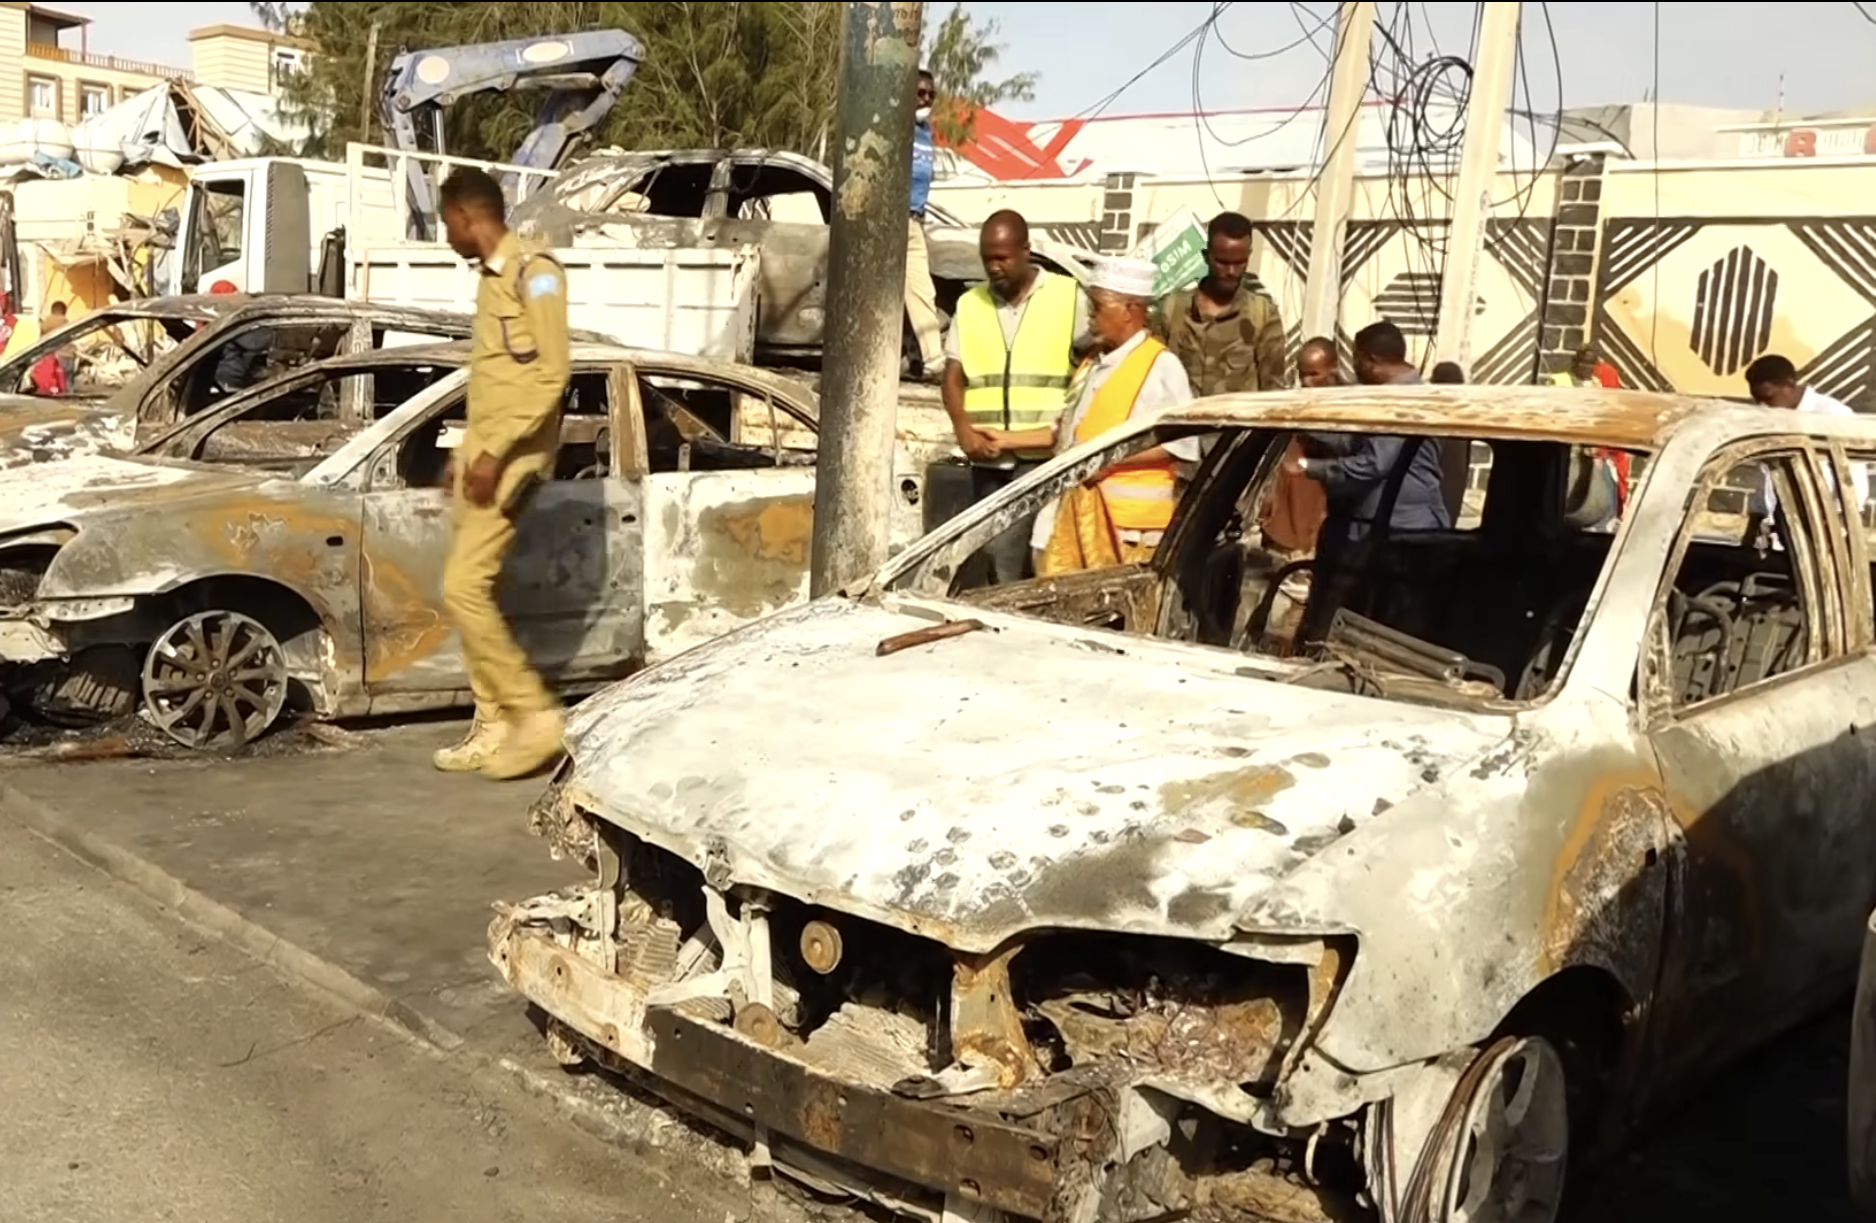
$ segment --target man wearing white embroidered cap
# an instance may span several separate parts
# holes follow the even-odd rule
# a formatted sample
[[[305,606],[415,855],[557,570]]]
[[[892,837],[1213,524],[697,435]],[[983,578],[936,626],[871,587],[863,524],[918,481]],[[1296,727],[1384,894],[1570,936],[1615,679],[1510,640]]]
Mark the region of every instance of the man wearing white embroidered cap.
[[[1189,403],[1193,397],[1184,367],[1146,328],[1157,268],[1151,261],[1116,257],[1097,260],[1089,291],[1089,322],[1102,351],[1084,360],[1071,381],[1066,412],[1054,430],[998,439],[1001,447],[1048,446],[1059,452],[1116,428],[1138,413],[1152,413]],[[1201,456],[1199,438],[1189,438],[1154,446],[1102,472],[1088,485],[1041,512],[1032,539],[1039,575],[1149,560],[1170,521],[1181,487],[1179,464],[1197,462]]]

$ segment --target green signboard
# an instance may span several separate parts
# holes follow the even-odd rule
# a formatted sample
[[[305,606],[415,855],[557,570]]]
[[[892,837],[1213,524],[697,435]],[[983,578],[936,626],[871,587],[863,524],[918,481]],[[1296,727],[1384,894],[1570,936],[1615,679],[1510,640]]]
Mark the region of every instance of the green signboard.
[[[1154,293],[1155,297],[1192,286],[1205,274],[1206,237],[1204,228],[1190,209],[1182,208],[1165,222],[1157,226],[1133,253],[1135,257],[1150,259],[1156,266]]]

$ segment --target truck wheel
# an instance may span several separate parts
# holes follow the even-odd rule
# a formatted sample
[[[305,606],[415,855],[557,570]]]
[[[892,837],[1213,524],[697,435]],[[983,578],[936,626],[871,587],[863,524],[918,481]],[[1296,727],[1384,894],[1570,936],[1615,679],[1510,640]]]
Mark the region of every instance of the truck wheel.
[[[142,695],[146,711],[159,730],[181,745],[200,750],[237,751],[263,734],[280,714],[287,698],[289,678],[283,651],[271,631],[252,617],[233,611],[212,610],[195,613],[173,624],[151,645],[142,670]]]
[[[1376,1140],[1369,1144],[1370,1181],[1381,1220],[1392,1223],[1555,1223],[1562,1209],[1570,1134],[1569,1101],[1564,1064],[1555,1047],[1546,1039],[1534,1036],[1494,1041],[1459,1077],[1419,1151],[1404,1150],[1406,1134],[1394,1134],[1395,1112],[1405,1101],[1384,1103]]]

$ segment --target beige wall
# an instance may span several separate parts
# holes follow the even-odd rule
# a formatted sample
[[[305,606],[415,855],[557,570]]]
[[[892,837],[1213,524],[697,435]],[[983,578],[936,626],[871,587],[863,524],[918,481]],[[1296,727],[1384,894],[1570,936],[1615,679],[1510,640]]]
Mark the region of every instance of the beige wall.
[[[1876,408],[1869,370],[1876,357],[1876,157],[1849,164],[1766,163],[1745,168],[1669,164],[1660,170],[1612,164],[1607,174],[1602,217],[1604,240],[1597,335],[1608,349],[1677,390],[1739,397],[1746,393],[1740,374],[1751,359],[1765,352],[1780,352],[1834,394]]]
[[[197,82],[237,90],[266,93],[275,90],[281,70],[288,70],[310,47],[304,41],[260,30],[230,25],[218,25],[192,31],[190,37],[194,76]]]
[[[1876,156],[1828,162],[1676,163],[1593,162],[1559,174],[1500,176],[1474,324],[1471,376],[1477,381],[1522,382],[1562,363],[1586,326],[1627,385],[1742,398],[1744,365],[1768,351],[1789,356],[1807,381],[1866,411],[1876,411]],[[1118,195],[1110,182],[934,188],[932,203],[973,222],[1002,207],[1016,208],[1043,234],[1091,249],[1137,237],[1185,207],[1203,219],[1227,208],[1242,212],[1254,223],[1253,267],[1291,319],[1300,308],[1313,197],[1307,177],[1209,183],[1140,177]],[[1426,307],[1435,298],[1448,202],[1438,184],[1360,179],[1350,229],[1341,322],[1345,334],[1382,315],[1423,341],[1429,329]]]
[[[43,19],[32,16],[29,5],[0,3],[0,125],[29,117],[46,117],[72,125],[83,120],[87,94],[109,107],[169,79],[253,92],[271,92],[276,80],[279,54],[306,54],[308,44],[296,39],[238,26],[213,26],[191,33],[193,69],[127,59],[80,50],[78,30],[53,31]],[[33,107],[35,81],[46,83],[37,96],[51,95],[51,106]],[[57,36],[64,45],[53,45],[46,40]]]
[[[31,46],[19,67],[23,75],[22,109],[10,118],[29,117],[53,118],[70,125],[83,121],[88,99],[96,110],[107,108],[148,89],[165,78],[157,74],[159,65],[138,65],[105,56],[70,53],[55,54],[55,48]],[[48,81],[55,104],[53,110],[34,106],[34,81]],[[6,79],[7,65],[0,58],[0,80]],[[166,70],[171,77],[187,75],[175,70]]]
[[[1433,330],[1444,219],[1450,210],[1442,181],[1358,178],[1345,255],[1341,326],[1349,334],[1384,314],[1400,324],[1418,353]],[[1288,321],[1301,313],[1314,199],[1313,180],[1305,175],[1222,181],[1139,178],[1132,192],[1130,239],[1135,241],[1185,208],[1202,221],[1225,209],[1241,212],[1255,223],[1251,268],[1275,298]],[[1473,334],[1474,361],[1502,377],[1535,352],[1533,323],[1545,278],[1549,220],[1555,207],[1556,181],[1552,175],[1500,175],[1492,235],[1480,271]],[[1014,208],[1052,237],[1092,248],[1107,200],[1106,188],[1100,182],[934,188],[933,203],[972,222],[999,208]]]

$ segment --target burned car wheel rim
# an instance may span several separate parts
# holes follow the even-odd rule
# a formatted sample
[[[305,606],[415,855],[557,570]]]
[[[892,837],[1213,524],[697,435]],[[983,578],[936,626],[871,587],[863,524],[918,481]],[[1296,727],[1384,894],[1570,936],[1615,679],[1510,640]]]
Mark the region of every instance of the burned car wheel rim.
[[[1453,1148],[1453,1162],[1445,1178],[1444,1208],[1438,1217],[1451,1223],[1552,1223],[1559,1215],[1565,1178],[1569,1127],[1565,1072],[1553,1045],[1539,1037],[1507,1044],[1487,1054],[1489,1061],[1472,1080],[1473,1086]]]
[[[178,743],[197,749],[239,749],[263,733],[284,707],[288,680],[283,651],[272,633],[258,621],[237,612],[207,611],[187,617],[171,627],[151,646],[143,667],[142,688],[146,709],[157,727]]]

